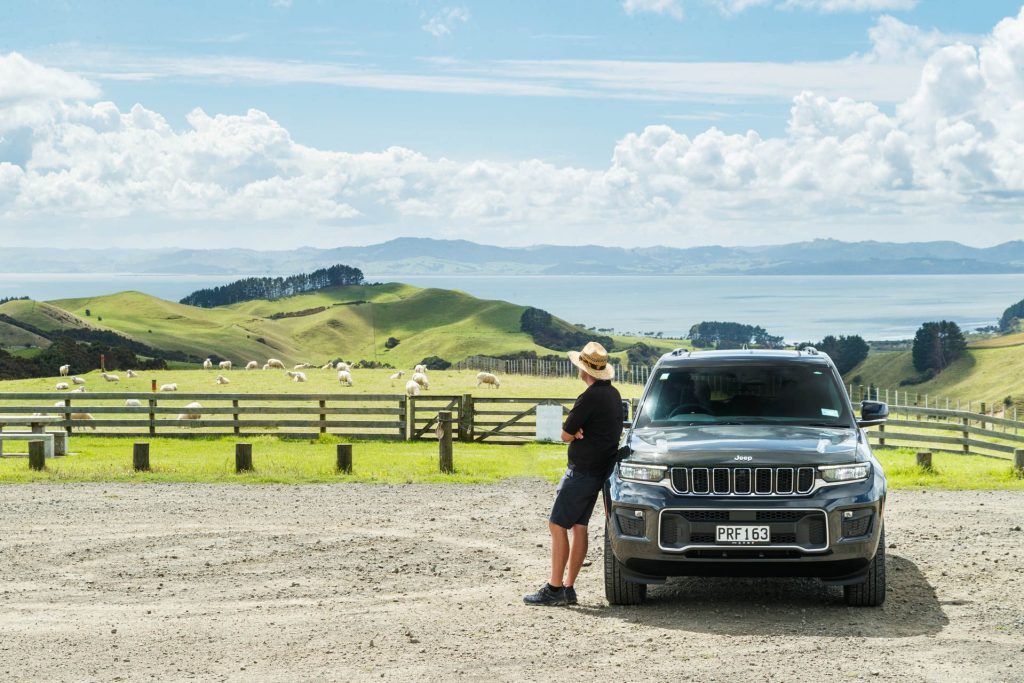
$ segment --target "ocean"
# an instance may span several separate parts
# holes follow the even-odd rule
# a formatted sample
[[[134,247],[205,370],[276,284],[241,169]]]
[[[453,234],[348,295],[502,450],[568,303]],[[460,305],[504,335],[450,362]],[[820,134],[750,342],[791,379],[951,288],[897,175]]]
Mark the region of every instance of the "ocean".
[[[704,320],[725,320],[759,325],[791,342],[819,339],[828,334],[859,334],[869,340],[910,339],[922,322],[949,318],[967,330],[996,323],[1004,308],[1024,298],[1024,274],[1000,275],[815,276],[427,276],[367,274],[369,281],[402,281],[418,286],[461,290],[484,299],[498,299],[542,308],[571,322],[624,332],[660,333],[673,337],[685,336],[691,325]],[[5,274],[0,274],[0,297],[25,295],[42,300],[103,295],[131,288],[174,301],[199,288],[223,284],[240,276],[95,274]]]

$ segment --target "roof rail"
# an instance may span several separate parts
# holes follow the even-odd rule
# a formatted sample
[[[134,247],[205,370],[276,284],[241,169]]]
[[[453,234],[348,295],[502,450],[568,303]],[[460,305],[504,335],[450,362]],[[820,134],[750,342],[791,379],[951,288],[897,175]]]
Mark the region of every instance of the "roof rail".
[[[677,348],[670,352],[670,355],[675,356],[682,356],[684,352],[689,356],[692,352],[692,350],[679,347],[681,348]]]
[[[809,355],[818,355],[819,353],[817,349],[812,346],[808,346],[803,349],[804,353],[805,352]]]

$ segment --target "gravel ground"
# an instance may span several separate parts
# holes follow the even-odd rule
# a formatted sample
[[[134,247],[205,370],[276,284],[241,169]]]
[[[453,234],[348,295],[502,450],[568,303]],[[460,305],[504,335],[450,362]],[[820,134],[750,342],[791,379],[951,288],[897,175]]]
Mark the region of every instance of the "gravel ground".
[[[242,485],[29,485],[0,487],[0,681],[151,680],[548,680],[561,679],[745,681],[901,680],[912,681],[1024,681],[1024,494],[1009,492],[895,492],[889,497],[888,524],[890,594],[883,609],[846,608],[840,591],[809,580],[679,579],[651,590],[648,604],[639,608],[609,608],[603,597],[600,514],[591,529],[591,562],[577,582],[581,605],[574,608],[525,608],[520,596],[542,584],[547,568],[546,514],[553,487],[541,481],[519,480],[491,486],[405,485],[246,486]]]

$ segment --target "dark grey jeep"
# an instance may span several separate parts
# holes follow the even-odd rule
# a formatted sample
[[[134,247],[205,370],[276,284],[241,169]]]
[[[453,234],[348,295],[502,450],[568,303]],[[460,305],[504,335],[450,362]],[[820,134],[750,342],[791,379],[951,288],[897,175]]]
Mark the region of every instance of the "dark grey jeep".
[[[606,485],[605,592],[610,604],[640,604],[646,597],[647,585],[662,583],[670,576],[782,576],[817,577],[830,584],[843,586],[847,605],[881,606],[886,593],[884,523],[886,480],[861,428],[885,420],[889,410],[884,403],[864,401],[857,420],[840,376],[828,356],[811,349],[800,351],[676,351],[661,357],[644,391],[632,424],[625,430],[617,464]]]

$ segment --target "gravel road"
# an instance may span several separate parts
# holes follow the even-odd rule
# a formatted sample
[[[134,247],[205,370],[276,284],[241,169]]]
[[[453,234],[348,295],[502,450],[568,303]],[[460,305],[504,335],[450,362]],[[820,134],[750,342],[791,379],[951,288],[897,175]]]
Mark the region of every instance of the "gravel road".
[[[577,582],[581,605],[574,608],[525,608],[520,598],[547,578],[546,514],[553,487],[541,481],[517,480],[497,485],[332,485],[304,486],[79,484],[0,486],[0,681],[222,680],[245,681],[352,680],[579,680],[822,681],[827,680],[1024,681],[1024,494],[1009,492],[895,492],[889,497],[888,524],[890,594],[881,610],[844,607],[841,592],[809,580],[679,579],[651,590],[648,604],[639,608],[610,608],[603,599],[600,514],[591,529],[591,562]]]

